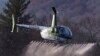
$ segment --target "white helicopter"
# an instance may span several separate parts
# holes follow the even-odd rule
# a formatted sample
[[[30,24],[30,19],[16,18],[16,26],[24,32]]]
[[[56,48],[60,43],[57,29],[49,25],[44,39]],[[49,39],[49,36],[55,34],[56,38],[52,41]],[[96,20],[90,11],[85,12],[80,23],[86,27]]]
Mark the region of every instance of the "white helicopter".
[[[57,42],[61,41],[62,42],[67,41],[67,40],[72,38],[72,31],[68,28],[70,27],[62,26],[58,26],[57,24],[56,11],[55,7],[52,7],[52,8],[54,12],[53,16],[52,21],[51,27],[42,26],[34,25],[18,24],[16,24],[17,26],[22,27],[33,29],[37,29],[41,31],[40,32],[42,38],[48,40],[50,40],[59,41]],[[12,29],[12,33],[14,29],[14,16],[12,16],[12,22],[13,20],[12,24],[13,22]]]

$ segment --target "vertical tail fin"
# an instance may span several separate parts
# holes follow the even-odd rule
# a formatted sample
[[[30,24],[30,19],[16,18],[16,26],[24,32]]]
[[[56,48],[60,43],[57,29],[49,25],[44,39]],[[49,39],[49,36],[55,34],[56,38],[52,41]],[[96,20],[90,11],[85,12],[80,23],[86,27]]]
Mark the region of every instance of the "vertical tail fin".
[[[52,21],[51,27],[53,27],[57,26],[57,22],[56,15],[56,11],[55,7],[52,7],[52,8],[54,12],[53,16]]]
[[[12,28],[11,32],[14,32],[15,22],[14,15],[12,13]]]

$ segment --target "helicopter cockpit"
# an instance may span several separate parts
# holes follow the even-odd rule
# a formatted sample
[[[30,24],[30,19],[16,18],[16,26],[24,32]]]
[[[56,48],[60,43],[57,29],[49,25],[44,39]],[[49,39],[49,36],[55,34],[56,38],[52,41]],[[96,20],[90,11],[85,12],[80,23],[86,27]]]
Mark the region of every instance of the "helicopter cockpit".
[[[70,33],[71,35],[71,33],[70,29],[66,27],[67,28],[63,27],[59,26],[60,27],[56,27],[56,31],[57,31],[59,37],[67,38],[70,39],[71,37]]]

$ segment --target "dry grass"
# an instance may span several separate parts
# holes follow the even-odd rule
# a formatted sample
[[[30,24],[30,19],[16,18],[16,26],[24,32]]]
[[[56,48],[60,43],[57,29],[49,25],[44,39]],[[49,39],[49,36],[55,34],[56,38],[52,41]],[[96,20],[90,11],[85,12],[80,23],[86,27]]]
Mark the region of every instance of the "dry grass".
[[[34,41],[30,42],[31,43],[27,45],[23,50],[23,52],[21,56],[96,56],[94,55],[99,56],[100,56],[99,51],[100,53],[99,48],[99,46],[97,46],[97,43],[85,43],[81,44],[83,43],[79,44],[68,44],[62,45],[56,44],[56,45],[53,43],[49,43],[38,41],[36,41],[32,42]]]

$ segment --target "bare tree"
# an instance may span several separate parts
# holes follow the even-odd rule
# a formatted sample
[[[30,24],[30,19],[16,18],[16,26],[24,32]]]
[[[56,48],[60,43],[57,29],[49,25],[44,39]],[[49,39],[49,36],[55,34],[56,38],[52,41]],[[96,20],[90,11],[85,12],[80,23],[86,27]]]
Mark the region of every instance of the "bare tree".
[[[89,36],[89,41],[93,41],[92,42],[96,41],[97,38],[100,32],[100,31],[99,27],[100,29],[99,23],[97,19],[92,17],[84,17],[86,18],[82,18],[84,19],[80,21],[80,25],[81,25],[80,29]]]
[[[87,37],[86,36],[80,29],[80,25],[79,24],[74,22],[75,21],[71,21],[68,19],[66,19],[62,21],[62,24],[70,28],[73,34],[72,38],[70,42],[71,43],[80,43],[87,42],[87,39],[83,37]]]

